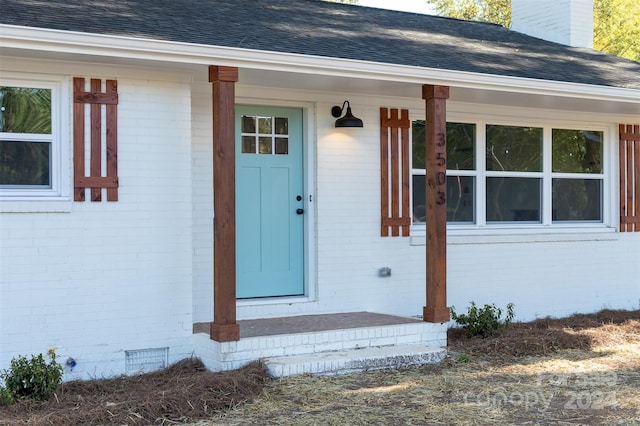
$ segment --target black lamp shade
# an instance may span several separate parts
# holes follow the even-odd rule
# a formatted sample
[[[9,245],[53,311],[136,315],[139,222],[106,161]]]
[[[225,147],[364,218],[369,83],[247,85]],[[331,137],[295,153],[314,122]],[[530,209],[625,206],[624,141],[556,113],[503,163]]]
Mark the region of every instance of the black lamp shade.
[[[345,103],[347,107],[346,112],[344,116],[339,118],[335,121],[335,128],[356,127],[363,127],[363,121],[353,115],[348,101],[344,101],[342,108],[338,106],[334,106],[331,112],[334,117],[339,117],[344,109]]]

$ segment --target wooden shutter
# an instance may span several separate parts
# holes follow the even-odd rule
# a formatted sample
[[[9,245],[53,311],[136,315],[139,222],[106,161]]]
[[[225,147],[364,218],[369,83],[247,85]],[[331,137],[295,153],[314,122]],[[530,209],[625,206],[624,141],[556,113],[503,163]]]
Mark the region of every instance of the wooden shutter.
[[[116,80],[106,80],[106,91],[102,92],[102,81],[98,79],[91,79],[89,92],[85,90],[85,78],[75,77],[74,83],[74,201],[85,201],[85,188],[91,188],[91,201],[102,201],[102,188],[107,188],[107,201],[118,201],[117,153],[117,106],[118,102],[117,85]],[[90,135],[89,164],[89,176],[86,175],[85,164],[87,154],[85,148],[85,135],[86,131]],[[102,150],[104,146],[106,153],[106,176],[102,176]],[[89,123],[85,122],[85,110],[88,106],[90,113]],[[104,124],[105,129],[106,141],[102,140],[102,130]],[[105,112],[103,121],[102,105],[105,105]]]
[[[381,193],[381,237],[389,236],[389,230],[392,236],[399,236],[402,229],[402,236],[409,236],[411,223],[409,190],[410,168],[409,130],[411,124],[409,118],[408,110],[380,108],[380,117]]]
[[[619,125],[619,151],[620,173],[620,232],[640,232],[640,125]]]

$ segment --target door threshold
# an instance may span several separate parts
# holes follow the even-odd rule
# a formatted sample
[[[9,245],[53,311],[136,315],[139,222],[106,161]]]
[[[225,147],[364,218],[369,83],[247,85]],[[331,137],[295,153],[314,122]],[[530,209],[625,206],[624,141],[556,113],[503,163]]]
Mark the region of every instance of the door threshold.
[[[300,303],[311,302],[312,300],[309,296],[303,295],[298,296],[278,296],[255,298],[250,298],[236,299],[237,306],[251,306],[258,305],[281,304]]]

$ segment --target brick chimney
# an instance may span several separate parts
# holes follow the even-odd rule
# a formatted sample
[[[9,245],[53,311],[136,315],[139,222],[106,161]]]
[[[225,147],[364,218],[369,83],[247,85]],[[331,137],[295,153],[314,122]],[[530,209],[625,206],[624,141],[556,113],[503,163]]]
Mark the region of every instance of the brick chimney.
[[[593,47],[593,0],[511,0],[512,14],[511,29],[529,35],[542,39],[576,47]]]

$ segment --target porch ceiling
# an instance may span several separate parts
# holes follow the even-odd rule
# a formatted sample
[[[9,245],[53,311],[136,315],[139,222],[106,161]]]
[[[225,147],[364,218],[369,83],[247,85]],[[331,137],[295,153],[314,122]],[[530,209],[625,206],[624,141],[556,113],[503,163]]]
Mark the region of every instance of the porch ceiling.
[[[260,70],[241,68],[239,84],[275,88],[356,94],[421,99],[422,84],[434,84],[433,80],[426,79],[423,83],[337,76]],[[612,100],[595,99],[547,94],[526,93],[504,90],[487,89],[458,86],[453,82],[441,82],[450,85],[450,101],[468,103],[486,104],[499,106],[536,108],[622,115],[640,115],[640,102],[623,102]]]

